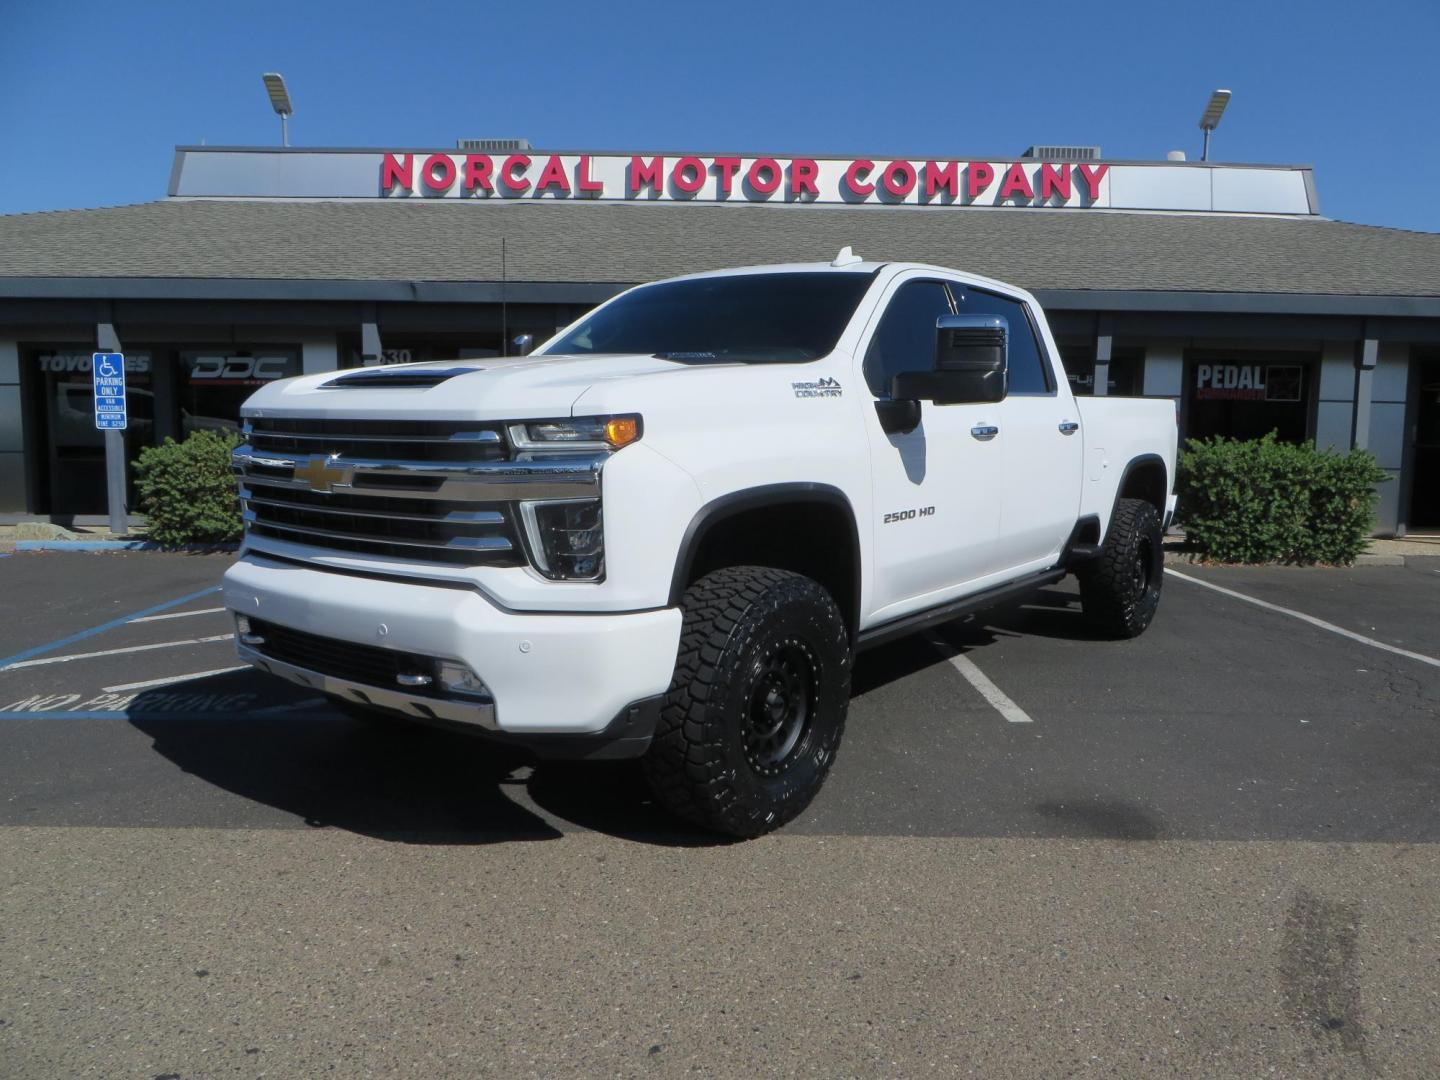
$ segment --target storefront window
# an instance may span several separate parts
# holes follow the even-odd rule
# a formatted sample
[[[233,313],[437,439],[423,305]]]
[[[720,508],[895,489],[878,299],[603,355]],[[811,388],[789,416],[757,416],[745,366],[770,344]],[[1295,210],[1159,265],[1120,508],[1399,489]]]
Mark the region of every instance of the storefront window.
[[[1311,358],[1291,354],[1279,355],[1192,354],[1187,365],[1187,389],[1188,405],[1186,438],[1222,436],[1237,439],[1257,439],[1273,431],[1281,441],[1302,442],[1310,436],[1310,404]]]
[[[250,350],[222,349],[185,349],[179,353],[179,388],[180,430],[183,438],[196,430],[238,431],[240,408],[244,401],[260,387],[272,381],[300,374],[299,350],[294,348],[258,347]]]

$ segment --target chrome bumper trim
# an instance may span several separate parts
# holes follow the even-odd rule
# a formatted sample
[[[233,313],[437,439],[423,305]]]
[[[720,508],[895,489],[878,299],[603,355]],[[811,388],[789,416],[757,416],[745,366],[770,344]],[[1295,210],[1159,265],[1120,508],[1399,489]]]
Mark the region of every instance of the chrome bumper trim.
[[[499,732],[494,704],[467,704],[459,701],[406,694],[398,691],[340,679],[276,660],[241,644],[237,644],[237,652],[241,659],[262,670],[302,686],[361,704],[392,710],[423,721],[440,719],[493,732]]]

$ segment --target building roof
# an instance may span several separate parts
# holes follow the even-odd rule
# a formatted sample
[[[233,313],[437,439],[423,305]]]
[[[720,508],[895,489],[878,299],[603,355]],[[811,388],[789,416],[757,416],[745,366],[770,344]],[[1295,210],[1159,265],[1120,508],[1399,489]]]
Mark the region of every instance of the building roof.
[[[519,283],[631,283],[735,265],[829,259],[846,244],[868,259],[927,262],[994,277],[1039,292],[1211,293],[1440,298],[1440,236],[1324,220],[1225,215],[885,207],[784,207],[452,201],[170,200],[113,208],[0,216],[0,295],[30,295],[18,284],[43,279],[140,279],[363,282],[499,282],[503,239],[506,280]]]

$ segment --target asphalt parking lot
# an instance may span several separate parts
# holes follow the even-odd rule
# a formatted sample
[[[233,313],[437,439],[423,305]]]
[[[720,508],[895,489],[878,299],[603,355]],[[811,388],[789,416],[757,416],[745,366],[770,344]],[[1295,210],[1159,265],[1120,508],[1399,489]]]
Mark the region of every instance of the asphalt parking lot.
[[[592,1075],[776,1073],[830,1075],[1436,1075],[1440,1070],[1440,559],[1350,570],[1172,568],[1158,620],[1140,640],[1119,644],[1087,635],[1072,586],[865,654],[858,666],[846,740],[828,785],[807,813],[779,835],[728,845],[678,827],[650,807],[633,766],[540,764],[446,732],[356,724],[301,689],[238,667],[216,586],[229,556],[19,554],[0,568],[0,1072],[7,1076]]]

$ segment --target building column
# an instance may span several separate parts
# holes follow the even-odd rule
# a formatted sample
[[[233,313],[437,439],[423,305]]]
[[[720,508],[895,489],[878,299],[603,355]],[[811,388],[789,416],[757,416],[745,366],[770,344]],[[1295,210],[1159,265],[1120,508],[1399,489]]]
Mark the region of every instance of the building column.
[[[0,340],[0,513],[18,513],[26,511],[26,487],[24,417],[20,385],[19,353],[17,343],[11,340]]]
[[[1379,357],[1379,341],[1373,338],[1365,338],[1357,344],[1355,364],[1355,389],[1351,436],[1351,448],[1368,449],[1370,442],[1370,418],[1373,390],[1373,380]]]
[[[1109,367],[1112,357],[1113,341],[1113,319],[1108,315],[1101,315],[1098,320],[1092,388],[1092,395],[1097,396],[1104,396],[1108,395]]]

